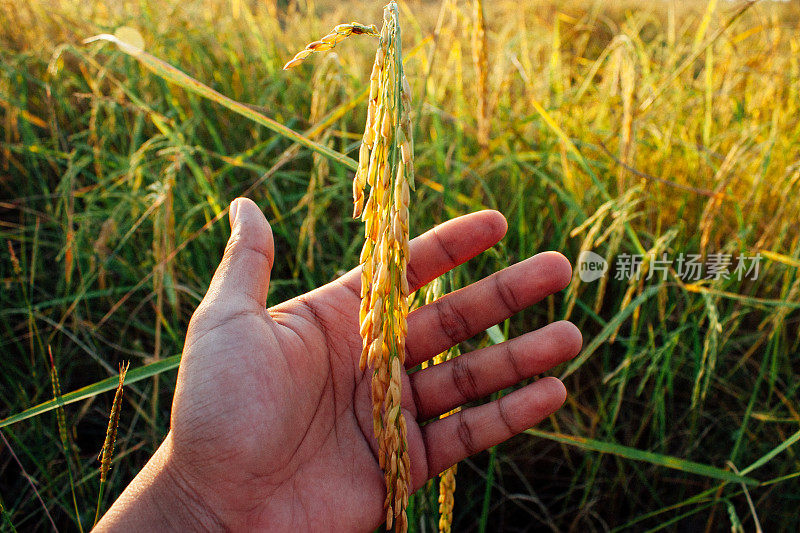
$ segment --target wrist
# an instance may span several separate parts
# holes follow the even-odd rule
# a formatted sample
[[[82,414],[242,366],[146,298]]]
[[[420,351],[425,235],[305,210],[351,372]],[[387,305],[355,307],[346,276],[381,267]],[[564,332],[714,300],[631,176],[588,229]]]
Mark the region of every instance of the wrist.
[[[196,491],[187,477],[181,470],[174,458],[170,433],[153,456],[106,513],[97,525],[96,531],[215,531],[226,529],[223,523],[200,494]]]

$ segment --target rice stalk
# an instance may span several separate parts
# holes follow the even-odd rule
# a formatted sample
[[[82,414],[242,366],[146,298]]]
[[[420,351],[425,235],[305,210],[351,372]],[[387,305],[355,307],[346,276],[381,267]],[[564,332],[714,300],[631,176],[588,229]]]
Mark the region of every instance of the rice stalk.
[[[604,258],[610,264],[620,247],[626,224],[634,217],[634,212],[641,202],[642,187],[633,187],[620,197],[606,202],[597,208],[595,212],[570,232],[569,236],[573,238],[586,231],[586,235],[579,249],[578,256],[587,251],[593,251],[599,254],[599,248],[605,241],[609,242]],[[566,297],[564,319],[568,319],[574,310],[580,291],[583,287],[579,268],[573,270],[572,279]],[[599,279],[599,283],[595,301],[595,312],[600,309],[610,274],[608,273]],[[611,221],[607,228],[601,233],[604,223],[610,215]]]
[[[635,145],[633,128],[636,76],[634,50],[630,40],[626,38],[624,45],[620,47],[621,54],[620,75],[620,88],[623,108],[622,113],[622,120],[620,130],[620,160],[624,163],[619,167],[618,182],[618,189],[620,193],[627,188],[625,167],[632,165],[633,153]]]
[[[455,0],[441,0],[436,23],[431,37],[432,41],[432,46],[425,60],[425,73],[422,79],[421,86],[426,95],[435,93],[435,87],[428,83],[431,78],[434,66],[438,66],[442,70],[448,70],[441,67],[441,63],[436,60],[436,55],[440,48],[440,42],[447,40],[452,41],[452,26],[456,24],[455,17],[456,9],[455,4]],[[422,106],[425,99],[421,97],[417,109],[417,116],[421,116]],[[449,39],[444,39],[445,34]]]
[[[0,103],[6,111],[5,114],[4,128],[5,132],[4,139],[5,141],[0,149],[1,158],[0,156],[0,167],[5,172],[9,172],[10,164],[12,160],[12,154],[9,147],[13,139],[18,136],[18,127],[17,112],[16,108],[10,105],[6,104],[2,96],[7,90],[3,83],[0,87]]]
[[[365,240],[360,259],[362,270],[361,303],[359,317],[363,348],[359,364],[362,371],[368,367],[372,369],[373,428],[377,439],[379,464],[384,471],[387,492],[385,504],[387,530],[394,524],[396,531],[406,531],[410,473],[405,417],[401,411],[401,386],[404,369],[406,323],[409,307],[406,271],[409,254],[409,213],[410,189],[413,185],[412,139],[410,117],[410,88],[403,72],[398,10],[395,2],[391,2],[384,8],[384,21],[370,79],[370,93],[366,125],[359,154],[359,162],[353,184],[354,204],[353,218],[361,217],[365,224]],[[366,205],[364,190],[368,184],[370,189]]]
[[[691,399],[691,409],[694,411],[698,403],[705,400],[711,378],[715,369],[718,355],[722,328],[716,303],[716,299],[709,294],[705,293],[703,297],[707,312],[708,322],[701,355],[692,390]]]
[[[440,474],[439,491],[439,495],[438,499],[439,505],[439,520],[438,524],[440,533],[450,533],[452,529],[454,498],[456,486],[456,482],[457,464],[455,464]]]
[[[700,252],[704,259],[710,242],[711,232],[718,220],[717,216],[724,197],[724,191],[737,176],[733,171],[742,154],[746,151],[744,144],[747,141],[743,139],[731,148],[715,174],[713,179],[717,184],[713,191],[713,196],[708,200],[704,209],[700,217],[699,227],[700,239]]]
[[[713,111],[714,86],[713,71],[714,61],[713,46],[709,46],[706,50],[705,57],[704,80],[704,109],[703,130],[702,137],[704,145],[709,146],[711,139],[711,132],[713,116],[712,109]]]
[[[474,0],[474,28],[472,33],[473,49],[473,61],[475,66],[476,76],[477,106],[477,136],[478,144],[484,149],[488,148],[490,133],[490,121],[488,103],[488,88],[487,84],[488,74],[488,60],[484,13],[482,0]]]
[[[9,531],[16,532],[17,530],[11,521],[8,511],[5,508],[3,504],[2,498],[0,496],[0,514],[3,518],[3,524],[5,528]]]
[[[717,6],[718,0],[710,0],[707,5],[700,23],[696,31],[692,48],[693,53],[696,53],[702,45],[706,34],[712,20],[712,18]]]
[[[162,332],[163,326],[166,322],[164,310],[165,300],[172,305],[173,311],[177,311],[177,299],[173,286],[174,272],[172,263],[166,260],[175,248],[175,237],[174,194],[175,177],[181,166],[181,156],[177,153],[165,168],[162,182],[154,184],[156,195],[164,200],[157,202],[160,207],[156,210],[153,228],[153,255],[156,265],[153,281],[153,288],[155,295],[155,309],[154,346],[151,360],[155,362],[161,360],[162,344]],[[151,429],[153,441],[157,440],[157,426],[160,393],[159,376],[155,375],[153,379],[153,388],[151,396],[151,415],[153,422]]]
[[[439,475],[439,491],[438,495],[439,511],[439,518],[438,525],[440,533],[450,533],[452,529],[453,512],[456,483],[457,463]],[[425,304],[431,303],[445,294],[443,278],[438,278],[426,287],[425,296]],[[437,355],[431,360],[434,365],[443,363],[459,355],[460,351],[457,345]],[[460,411],[460,406],[448,412],[440,415],[440,419]]]
[[[403,72],[397,4],[391,1],[384,9],[384,22],[370,80],[368,115],[353,186],[354,202],[353,218],[362,217],[366,225],[365,242],[360,259],[362,267],[362,302],[359,315],[364,348],[359,363],[363,372],[368,365],[372,370],[373,425],[379,448],[378,457],[385,478],[387,493],[384,505],[387,529],[406,532],[410,469],[406,438],[406,422],[401,410],[401,380],[404,369],[406,322],[409,309],[406,270],[408,259],[408,208],[413,180],[412,143],[410,116],[410,88]],[[378,35],[375,27],[352,23],[336,26],[330,34],[310,44],[283,67],[292,68],[314,52],[329,50],[352,34]],[[370,185],[370,194],[365,206],[364,188]]]
[[[561,22],[561,17],[556,15],[553,26],[551,50],[549,61],[550,73],[550,91],[554,104],[559,105],[563,92],[563,84],[562,63],[561,50],[562,42],[560,26]]]
[[[107,285],[107,281],[106,277],[107,273],[106,266],[107,260],[112,252],[108,244],[115,235],[117,231],[117,225],[114,217],[110,217],[105,220],[101,226],[99,234],[93,245],[93,253],[90,259],[90,272],[97,272],[97,280],[98,286],[102,289],[106,289]]]
[[[22,271],[19,260],[14,249],[12,244],[10,240],[7,240],[7,246],[9,253],[9,258],[12,265],[12,269],[16,276],[22,276]]]
[[[624,234],[624,223],[627,219],[624,213],[620,216],[613,215],[614,220],[605,233],[599,240],[604,240],[606,236],[610,236],[605,257],[606,261],[611,261],[616,255],[621,245]],[[609,279],[608,275],[599,278],[593,309],[595,313],[599,313],[602,307],[603,302]],[[595,247],[599,244],[596,240]]]
[[[325,184],[330,172],[330,167],[327,159],[314,152],[312,156],[312,167],[306,192],[299,202],[297,207],[306,207],[307,213],[301,225],[298,240],[299,244],[297,250],[295,273],[299,270],[303,252],[305,251],[305,264],[309,271],[314,271],[315,265],[315,258],[320,250],[316,237],[316,227],[319,213],[324,212],[326,205],[317,206],[317,191]],[[336,54],[331,54],[326,60],[324,66],[318,69],[314,76],[312,84],[313,90],[310,107],[309,120],[312,124],[322,121],[330,101],[336,94],[337,88],[337,82],[341,82],[340,75],[341,62]],[[332,134],[327,130],[322,136],[319,142],[324,145],[330,145]]]
[[[610,200],[599,207],[595,212],[580,225],[570,232],[570,237],[573,238],[588,229],[587,234],[582,243],[578,252],[578,256],[593,249],[594,240],[600,232],[603,224],[610,211],[614,206],[615,202]],[[565,308],[564,319],[569,319],[577,301],[579,289],[581,288],[580,269],[575,268],[565,301]]]
[[[103,446],[100,455],[100,486],[97,504],[95,512],[94,525],[99,519],[104,490],[111,464],[119,421],[123,394],[124,379],[129,367],[129,362],[124,364],[120,364],[119,370],[118,383],[113,401],[106,434]]]

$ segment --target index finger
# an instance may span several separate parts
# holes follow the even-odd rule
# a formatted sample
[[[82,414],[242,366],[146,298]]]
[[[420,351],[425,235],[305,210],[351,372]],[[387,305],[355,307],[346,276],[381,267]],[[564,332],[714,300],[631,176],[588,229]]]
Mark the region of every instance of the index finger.
[[[506,268],[468,286],[450,293],[412,312],[408,318],[408,337],[406,341],[406,366],[410,368],[504,320],[567,286],[571,278],[571,267],[569,261],[558,252],[543,252]]]
[[[410,244],[410,259],[407,269],[407,277],[410,291],[415,291],[429,282],[486,250],[498,242],[506,234],[507,226],[505,217],[499,212],[494,210],[484,210],[456,218],[437,226],[412,240]],[[360,294],[360,268],[356,268],[340,278],[340,282],[357,294]]]

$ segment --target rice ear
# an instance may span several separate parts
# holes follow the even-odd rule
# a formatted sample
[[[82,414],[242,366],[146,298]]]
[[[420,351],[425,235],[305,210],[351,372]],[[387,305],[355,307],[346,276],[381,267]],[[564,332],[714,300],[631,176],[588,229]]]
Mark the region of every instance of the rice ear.
[[[406,272],[408,260],[409,216],[409,177],[413,175],[413,156],[411,140],[410,103],[410,87],[403,74],[397,6],[391,1],[384,10],[384,23],[370,78],[370,97],[358,168],[354,181],[354,216],[363,215],[366,239],[361,255],[362,276],[361,331],[363,346],[360,367],[372,369],[372,410],[374,431],[378,442],[378,461],[384,472],[387,493],[385,501],[386,527],[401,531],[407,530],[406,508],[408,503],[410,468],[406,438],[406,424],[401,405],[409,290]],[[368,186],[370,194],[365,203],[365,190]]]
[[[338,25],[328,34],[317,41],[311,42],[284,65],[283,70],[286,70],[298,65],[313,53],[318,52],[328,51],[347,38],[351,35],[367,35],[378,36],[377,29],[374,25],[368,26],[354,22],[347,24],[342,24]]]

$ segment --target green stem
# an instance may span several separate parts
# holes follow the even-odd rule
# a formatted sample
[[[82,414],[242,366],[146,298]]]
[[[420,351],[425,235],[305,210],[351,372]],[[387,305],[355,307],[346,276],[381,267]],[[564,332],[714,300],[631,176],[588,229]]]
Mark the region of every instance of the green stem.
[[[478,529],[479,533],[485,533],[488,521],[489,507],[491,500],[492,489],[494,484],[494,474],[497,451],[497,446],[493,446],[489,451],[489,459],[487,467],[487,472],[485,488],[483,497],[482,506]],[[493,398],[498,395],[497,394],[493,395]]]
[[[102,503],[102,499],[105,487],[105,481],[101,481],[99,490],[94,519],[92,528],[96,525],[99,519],[100,514],[100,510]]]

